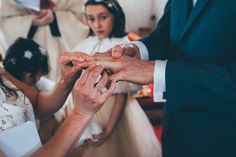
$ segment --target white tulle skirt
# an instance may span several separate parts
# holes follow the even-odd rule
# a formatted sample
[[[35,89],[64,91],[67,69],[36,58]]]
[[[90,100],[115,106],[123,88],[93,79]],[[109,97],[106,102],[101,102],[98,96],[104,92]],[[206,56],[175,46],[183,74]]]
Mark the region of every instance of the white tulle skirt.
[[[129,97],[125,108],[124,113],[117,127],[110,138],[102,145],[98,147],[90,147],[85,150],[82,157],[95,157],[93,156],[100,157],[161,157],[161,146],[159,142],[156,137],[152,127],[144,112],[141,108],[136,100],[131,97]],[[95,115],[95,119],[103,129],[107,125],[113,106],[115,100],[115,96],[108,99],[101,110]]]

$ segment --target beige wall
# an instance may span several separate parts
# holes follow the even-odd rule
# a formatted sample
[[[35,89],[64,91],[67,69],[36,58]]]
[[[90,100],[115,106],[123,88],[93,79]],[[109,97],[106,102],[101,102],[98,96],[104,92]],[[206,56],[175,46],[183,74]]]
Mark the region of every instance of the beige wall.
[[[161,16],[162,16],[165,4],[166,4],[167,0],[118,0],[125,12],[126,16],[126,20],[127,24],[126,29],[127,27],[127,31],[131,31],[137,33],[138,33],[138,28],[141,27],[149,27],[154,24],[152,24],[150,18],[152,14],[155,14],[157,18],[158,21]]]

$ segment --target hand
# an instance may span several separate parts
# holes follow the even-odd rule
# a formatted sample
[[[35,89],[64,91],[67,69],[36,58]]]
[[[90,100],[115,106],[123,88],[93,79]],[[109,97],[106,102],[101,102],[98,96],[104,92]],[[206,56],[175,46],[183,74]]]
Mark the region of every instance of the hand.
[[[106,132],[99,133],[101,134],[93,135],[93,139],[89,139],[85,141],[85,144],[88,146],[101,146],[108,138],[109,140],[109,138],[111,135],[111,133],[104,131]]]
[[[88,67],[95,62],[95,59],[84,53],[80,52],[72,53],[74,52],[65,52],[64,54],[59,57],[58,61],[60,66],[61,74],[61,79],[63,83],[69,84],[74,83],[78,76],[78,72],[80,72],[83,68],[87,68]]]
[[[33,18],[32,25],[37,26],[44,26],[49,24],[53,22],[54,18],[53,13],[51,9],[41,9],[39,13],[37,13],[35,18],[34,19]]]
[[[114,47],[108,50],[106,53],[111,54],[112,57],[117,59],[124,55],[124,56],[128,56],[133,57],[140,59],[140,53],[138,47],[134,44],[130,43],[128,44],[123,44],[117,45]]]
[[[155,62],[153,61],[145,61],[130,57],[126,56],[121,56],[120,59],[115,59],[108,55],[99,55],[99,54],[93,57],[106,69],[109,70],[110,75],[109,77],[110,79],[114,79],[118,81],[126,81],[138,84],[148,84],[153,82],[153,77]],[[112,75],[111,73],[112,71]]]
[[[75,107],[73,111],[74,111],[79,114],[84,116],[89,117],[93,116],[102,106],[102,105],[112,94],[115,88],[115,80],[112,81],[110,86],[106,92],[102,93],[101,90],[102,89],[109,83],[108,76],[106,73],[104,73],[98,83],[97,80],[104,70],[102,66],[95,64],[93,64],[83,73],[77,81],[74,87],[74,101]]]

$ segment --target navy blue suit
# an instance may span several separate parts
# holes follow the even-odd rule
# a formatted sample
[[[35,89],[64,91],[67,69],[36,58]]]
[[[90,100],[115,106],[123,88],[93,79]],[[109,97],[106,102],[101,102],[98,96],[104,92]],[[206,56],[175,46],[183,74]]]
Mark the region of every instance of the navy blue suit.
[[[148,49],[151,61],[158,59],[163,60],[168,59],[166,70],[166,96],[167,102],[165,106],[163,140],[163,157],[236,157],[236,0],[198,0],[187,20],[186,20],[184,0],[170,0],[167,4],[164,15],[160,21],[156,30],[148,36],[141,39]]]

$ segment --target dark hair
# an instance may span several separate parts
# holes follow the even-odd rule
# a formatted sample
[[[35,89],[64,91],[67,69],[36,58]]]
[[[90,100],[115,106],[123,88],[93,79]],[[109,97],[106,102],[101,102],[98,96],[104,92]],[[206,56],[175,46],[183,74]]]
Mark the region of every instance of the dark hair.
[[[26,73],[31,73],[32,78],[35,78],[35,75],[39,72],[46,74],[49,72],[48,59],[47,55],[46,54],[46,50],[34,41],[30,39],[18,38],[8,49],[6,52],[6,56],[3,62],[4,67],[7,72],[8,72],[19,80],[23,81],[25,72]]]
[[[89,5],[101,5],[108,9],[108,10],[114,17],[114,22],[112,30],[108,36],[109,38],[114,37],[124,37],[126,35],[125,30],[125,15],[121,7],[117,1],[118,0],[87,0],[87,2],[85,4],[85,8]],[[90,27],[89,33],[89,37],[90,36],[94,35],[94,33]]]

